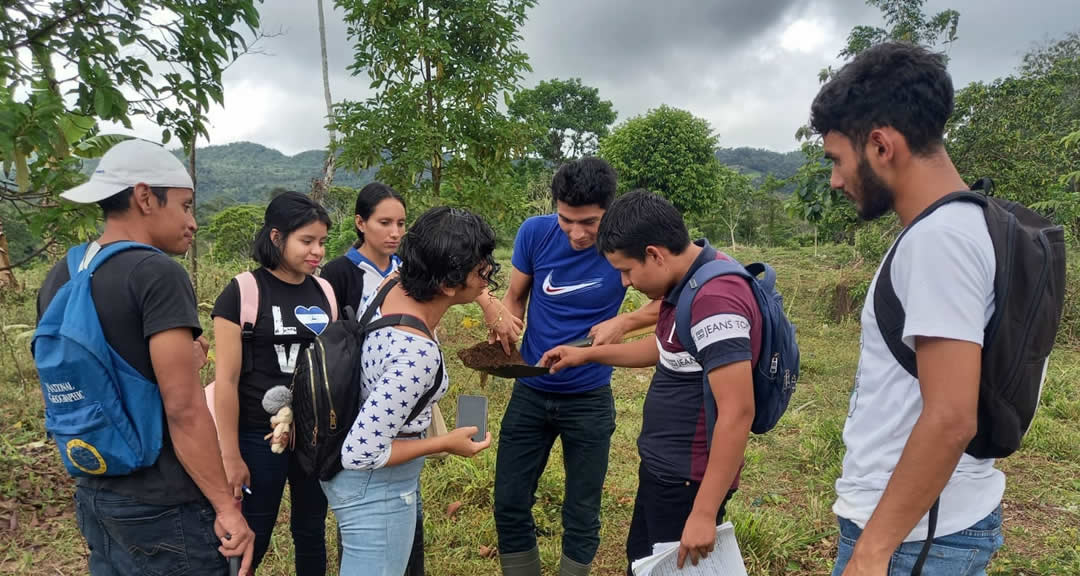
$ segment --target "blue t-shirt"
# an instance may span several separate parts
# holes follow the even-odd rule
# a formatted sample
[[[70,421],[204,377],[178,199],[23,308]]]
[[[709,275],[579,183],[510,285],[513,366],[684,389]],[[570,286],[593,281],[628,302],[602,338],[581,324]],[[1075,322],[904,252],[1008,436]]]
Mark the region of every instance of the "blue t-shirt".
[[[593,247],[580,251],[574,250],[558,223],[557,215],[544,215],[530,218],[524,222],[517,233],[512,259],[513,267],[533,278],[527,309],[527,328],[524,335],[521,352],[526,363],[535,364],[545,352],[553,347],[586,337],[593,326],[614,317],[620,309],[626,290],[622,285],[620,273]],[[546,375],[521,379],[522,383],[543,391],[563,393],[578,393],[609,385],[613,368],[598,364],[589,364]]]

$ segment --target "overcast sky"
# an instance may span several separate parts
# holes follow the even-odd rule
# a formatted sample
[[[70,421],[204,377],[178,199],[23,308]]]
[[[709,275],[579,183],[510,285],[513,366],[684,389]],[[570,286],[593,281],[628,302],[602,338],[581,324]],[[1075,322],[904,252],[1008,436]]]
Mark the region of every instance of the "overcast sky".
[[[528,88],[545,79],[579,77],[586,84],[599,88],[601,97],[612,101],[618,113],[617,123],[663,104],[684,108],[710,122],[723,147],[752,146],[784,151],[798,147],[792,134],[806,119],[810,102],[819,88],[817,72],[825,66],[838,64],[837,54],[854,24],[881,25],[881,14],[860,0],[540,0],[528,15],[521,47],[528,53],[533,70],[522,83]],[[242,140],[254,141],[289,154],[326,146],[326,133],[322,127],[325,110],[321,77],[315,0],[266,0],[260,6],[263,30],[281,35],[261,41],[262,54],[244,56],[225,73],[225,106],[211,111],[210,144],[221,144]],[[933,14],[948,7],[960,11],[959,40],[950,48],[950,69],[957,89],[975,80],[989,81],[1013,72],[1025,51],[1080,28],[1080,0],[929,0],[925,11]],[[352,77],[346,69],[353,57],[340,12],[333,11],[333,0],[325,0],[332,98],[361,99],[368,95],[366,75]],[[136,134],[159,141],[161,131],[148,123],[136,123]]]

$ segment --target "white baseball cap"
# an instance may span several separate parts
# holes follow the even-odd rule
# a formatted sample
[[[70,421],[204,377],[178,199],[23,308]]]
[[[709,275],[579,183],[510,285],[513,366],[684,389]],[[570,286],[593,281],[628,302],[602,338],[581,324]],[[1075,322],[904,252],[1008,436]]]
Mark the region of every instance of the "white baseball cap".
[[[194,185],[188,172],[180,160],[161,146],[145,140],[131,139],[116,144],[106,152],[91,176],[89,181],[62,193],[61,197],[73,202],[86,204],[99,202],[139,183],[152,187],[193,189]]]

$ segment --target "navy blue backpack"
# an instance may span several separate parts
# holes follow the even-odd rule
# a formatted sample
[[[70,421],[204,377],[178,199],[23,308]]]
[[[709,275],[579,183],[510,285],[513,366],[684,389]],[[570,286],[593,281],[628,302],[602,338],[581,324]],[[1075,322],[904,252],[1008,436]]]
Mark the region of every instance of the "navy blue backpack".
[[[33,338],[32,348],[45,403],[45,427],[56,443],[68,473],[73,476],[120,476],[154,464],[161,450],[164,421],[161,396],[157,385],[145,378],[112,349],[106,341],[91,294],[91,279],[97,268],[115,254],[132,249],[158,250],[148,245],[132,242],[117,242],[102,248],[84,270],[78,270],[89,246],[85,244],[71,248],[66,256],[70,279],[59,290],[43,314]]]
[[[745,267],[736,261],[719,259],[706,263],[695,272],[680,295],[676,310],[676,329],[679,340],[690,354],[696,357],[698,352],[691,333],[691,304],[699,288],[718,276],[734,275],[747,279],[756,300],[762,320],[761,348],[753,375],[755,414],[751,429],[754,434],[763,434],[772,429],[785,411],[797,383],[799,371],[799,354],[794,327],[784,313],[782,296],[775,290],[776,272],[766,263],[755,263]],[[707,431],[710,444],[716,417],[716,409],[707,374],[703,374],[704,395]]]

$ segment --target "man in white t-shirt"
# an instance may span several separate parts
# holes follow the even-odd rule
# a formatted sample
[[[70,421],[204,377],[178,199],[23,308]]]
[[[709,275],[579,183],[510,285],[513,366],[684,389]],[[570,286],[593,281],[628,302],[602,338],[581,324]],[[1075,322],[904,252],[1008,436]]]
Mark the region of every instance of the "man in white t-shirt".
[[[902,341],[916,353],[919,378],[913,377],[895,360],[878,327],[873,304],[880,268],[870,287],[862,313],[861,351],[843,436],[846,449],[835,505],[841,533],[834,576],[911,574],[927,535],[927,512],[940,495],[939,514],[930,551],[921,572],[925,575],[982,575],[992,554],[1002,545],[1000,504],[1006,480],[991,460],[974,459],[964,452],[976,432],[983,331],[993,312],[995,265],[993,247],[980,206],[954,201],[912,225],[896,249],[889,275],[906,316]],[[823,136],[825,155],[833,162],[831,184],[855,203],[860,217],[869,220],[895,210],[904,227],[945,194],[969,189],[950,160],[943,143],[944,126],[953,109],[953,87],[942,57],[908,43],[885,43],[866,50],[821,89],[811,108],[811,126]]]

